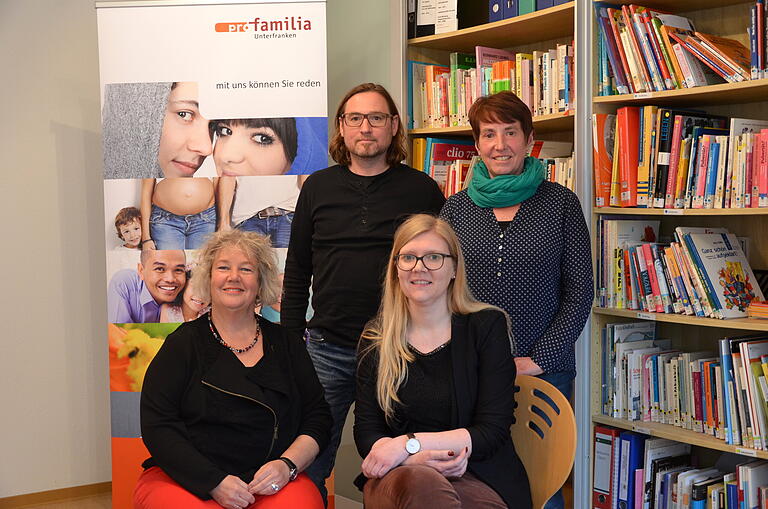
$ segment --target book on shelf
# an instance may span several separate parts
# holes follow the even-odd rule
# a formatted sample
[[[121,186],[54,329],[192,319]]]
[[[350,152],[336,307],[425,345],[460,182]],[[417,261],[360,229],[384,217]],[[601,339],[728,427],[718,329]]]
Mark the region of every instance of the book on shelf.
[[[595,13],[598,32],[597,59],[598,63],[599,95],[638,93],[687,88],[727,82],[737,82],[768,77],[766,62],[766,11],[763,0],[756,0],[744,25],[748,38],[747,46],[737,39],[697,31],[692,21],[686,17],[635,4],[619,5],[595,2]]]
[[[615,139],[616,121],[616,115],[603,113],[601,114],[593,114],[592,118],[593,136],[594,193],[595,199],[595,206],[600,207],[606,207],[610,204],[611,184],[611,179],[613,163],[613,147]]]
[[[468,125],[468,119],[467,115],[469,107],[476,97],[473,92],[471,84],[473,80],[472,76],[476,73],[476,56],[471,54],[452,52],[449,57],[450,62],[449,101],[449,122],[451,126]]]
[[[415,3],[415,37],[421,37],[435,34],[435,27],[437,19],[437,0],[413,0]]]
[[[463,139],[446,139],[430,137],[413,137],[411,150],[413,167],[428,174],[435,179],[446,197],[465,189],[471,177],[471,168],[474,163],[477,152],[473,140]],[[571,190],[575,190],[576,180],[572,143],[568,142],[543,141],[537,140],[532,145],[528,155],[538,158],[545,167],[545,180],[558,183]]]
[[[676,227],[674,241],[662,244],[655,242],[660,221],[639,221],[607,216],[599,218],[597,226],[596,280],[598,301],[601,306],[614,308],[725,319],[746,317],[749,304],[754,300],[763,301],[764,297],[742,247],[748,243],[746,238],[738,238],[723,228]]]
[[[458,0],[436,0],[435,29],[435,34],[440,34],[458,30]]]
[[[593,175],[595,183],[595,205],[628,206],[674,209],[768,208],[768,121],[755,119],[731,118],[696,111],[662,108],[649,106],[619,108],[615,119],[604,114],[593,114]],[[612,139],[609,131],[616,121]]]
[[[604,350],[601,359],[601,379],[604,383],[601,399],[601,413],[622,420],[665,424],[705,435],[729,445],[768,451],[768,337],[767,333],[725,337],[717,341],[718,353],[704,351],[686,352],[670,349],[669,340],[655,339],[655,329],[646,322],[631,322],[620,324],[606,324],[602,332]]]
[[[449,170],[455,161],[464,161],[469,162],[473,156],[477,155],[477,150],[473,141],[464,139],[447,139],[428,137],[425,139],[424,158],[422,166],[422,170],[433,178],[439,185],[441,191],[445,191],[448,180]],[[417,151],[414,146],[414,153]]]
[[[407,65],[408,81],[408,125],[409,129],[446,127],[468,125],[468,110],[478,97],[504,91],[512,91],[528,105],[535,117],[573,110],[575,93],[573,44],[559,44],[554,48],[529,54],[512,52],[500,49],[476,46],[474,54],[456,52],[449,54],[449,66],[410,61]]]
[[[618,467],[621,448],[619,442],[620,430],[613,428],[601,426],[595,426],[594,431],[593,493],[592,504],[594,509],[610,509],[614,508],[613,497],[617,495],[617,491],[614,487],[614,481],[613,470]]]

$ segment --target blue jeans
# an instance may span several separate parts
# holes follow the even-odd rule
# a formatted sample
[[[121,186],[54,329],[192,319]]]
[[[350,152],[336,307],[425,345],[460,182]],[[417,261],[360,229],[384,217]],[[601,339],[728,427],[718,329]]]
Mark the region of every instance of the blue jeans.
[[[255,215],[236,225],[235,228],[247,231],[259,233],[269,237],[274,248],[287,248],[289,244],[291,229],[294,213],[289,213],[281,216],[266,217],[262,219]]]
[[[325,393],[325,398],[330,407],[333,420],[331,439],[327,447],[321,451],[314,461],[306,470],[307,474],[317,486],[327,506],[327,490],[325,486],[325,480],[330,474],[334,465],[344,425],[349,409],[355,398],[355,377],[357,362],[355,349],[327,343],[322,336],[322,332],[316,329],[311,329],[307,349]]]
[[[548,382],[557,388],[566,398],[570,400],[573,389],[573,384],[575,376],[575,372],[557,372],[553,373],[545,373],[538,376],[541,379]],[[544,509],[564,509],[564,499],[561,488],[545,504]]]
[[[156,249],[163,250],[197,249],[201,247],[210,235],[215,231],[216,221],[216,214],[215,205],[199,213],[190,215],[176,215],[153,204],[150,219],[150,236],[154,241]]]

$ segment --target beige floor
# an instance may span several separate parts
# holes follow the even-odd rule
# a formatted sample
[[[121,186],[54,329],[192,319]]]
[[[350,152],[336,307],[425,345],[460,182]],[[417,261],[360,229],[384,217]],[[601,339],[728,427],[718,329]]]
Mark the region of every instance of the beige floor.
[[[23,506],[23,509],[111,509],[111,494],[104,494],[82,498],[65,502],[56,502],[43,504]],[[336,509],[362,509],[362,504],[344,497],[336,496]],[[0,502],[0,509],[2,505]]]
[[[34,505],[23,506],[24,509],[111,509],[111,494],[107,494],[97,495],[69,501],[65,502],[58,502]],[[336,509],[362,509],[362,504],[344,497],[336,495]],[[573,507],[572,497],[573,495],[572,487],[569,481],[564,488],[564,492],[566,500],[566,508]],[[0,509],[2,509],[2,504],[0,504]]]
[[[62,502],[53,502],[41,504],[18,506],[13,507],[23,507],[23,509],[111,509],[111,493],[103,494],[69,500]],[[2,502],[0,502],[0,509],[3,507]]]

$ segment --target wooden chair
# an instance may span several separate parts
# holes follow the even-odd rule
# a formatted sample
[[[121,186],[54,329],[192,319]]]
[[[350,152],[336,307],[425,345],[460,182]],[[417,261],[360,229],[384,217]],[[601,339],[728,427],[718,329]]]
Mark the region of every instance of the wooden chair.
[[[568,477],[574,463],[576,447],[576,428],[575,417],[569,401],[553,386],[547,382],[533,376],[519,375],[516,380],[516,385],[519,391],[516,395],[517,407],[515,411],[516,422],[511,428],[511,433],[517,453],[526,468],[529,480],[533,505],[533,509],[541,509],[551,496],[561,488]]]

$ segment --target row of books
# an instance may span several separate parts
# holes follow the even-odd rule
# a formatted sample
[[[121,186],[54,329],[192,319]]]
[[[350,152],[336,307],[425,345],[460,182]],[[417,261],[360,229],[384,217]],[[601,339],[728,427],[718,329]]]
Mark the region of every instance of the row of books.
[[[457,0],[409,0],[407,3],[407,37],[411,38],[444,33],[457,30],[459,22],[458,17],[458,5]]]
[[[596,206],[675,208],[743,208],[768,207],[768,121],[742,118],[729,118],[697,111],[649,106],[628,106],[619,108],[616,114],[593,113],[593,164]]]
[[[489,0],[489,22],[493,22],[515,17],[566,3],[571,0]]]
[[[477,0],[408,0],[407,5],[407,37],[412,38],[445,33],[469,26],[467,16],[467,10],[478,10]],[[531,13],[566,3],[572,0],[488,0],[488,11],[487,22],[493,22]],[[470,17],[474,20],[478,18],[475,16]]]
[[[470,178],[469,170],[474,159],[478,155],[473,141],[464,139],[450,139],[431,137],[414,137],[411,150],[413,167],[430,175],[438,184],[446,197],[464,189]],[[573,161],[573,144],[569,142],[562,142],[535,140],[528,154],[541,160],[546,168],[546,179],[574,190],[576,177]]]
[[[637,5],[618,5],[595,4],[600,35],[598,41],[599,83],[599,95],[638,93],[686,88],[726,82],[738,82],[767,76],[764,61],[765,48],[765,12],[758,13],[758,7],[763,7],[763,0],[757,1],[750,31],[752,49],[748,48],[737,40],[696,31],[693,22],[685,17]]]
[[[475,47],[475,54],[451,52],[449,66],[438,65],[414,61],[408,61],[408,128],[434,128],[469,125],[468,116],[469,109],[477,98],[502,91],[512,91],[528,105],[534,115],[544,115],[571,110],[575,104],[573,44],[560,44],[554,49],[533,52],[529,54],[479,46]]]
[[[746,317],[749,304],[754,300],[763,301],[764,297],[745,254],[749,245],[748,238],[738,238],[724,228],[686,227],[679,226],[674,230],[674,242],[659,243],[658,231],[660,222],[656,220],[628,220],[602,215],[598,221],[598,255],[597,264],[598,298],[601,306],[650,312],[671,313],[722,319]]]
[[[696,466],[696,458],[691,455],[691,445],[660,438],[654,438],[628,431],[623,431],[607,426],[594,426],[593,509],[761,509],[768,505],[768,462],[722,455],[714,466],[706,467]]]
[[[682,352],[671,347],[671,339],[656,339],[654,322],[631,322],[618,324],[608,324],[601,332],[601,341],[604,347],[601,363],[601,403],[603,414],[620,419],[666,424],[715,437],[728,444],[762,450],[768,450],[768,333],[721,338],[718,342],[718,352],[706,351]]]

